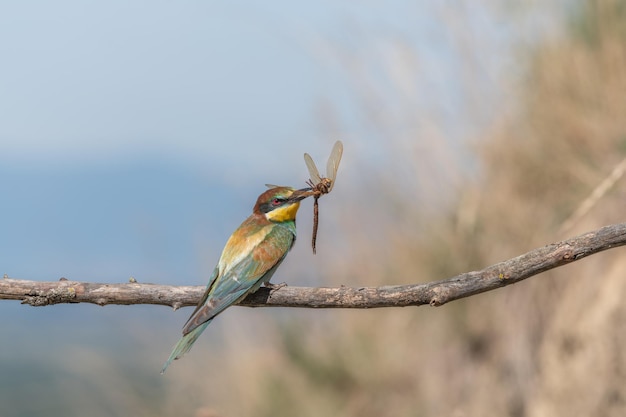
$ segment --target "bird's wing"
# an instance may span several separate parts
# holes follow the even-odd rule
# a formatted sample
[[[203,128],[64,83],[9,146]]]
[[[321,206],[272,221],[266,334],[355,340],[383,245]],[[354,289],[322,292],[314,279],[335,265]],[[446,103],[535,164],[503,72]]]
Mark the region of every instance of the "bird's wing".
[[[263,283],[268,281],[291,247],[294,240],[294,234],[285,227],[275,226],[256,247],[230,267],[207,288],[202,300],[183,328],[184,335],[192,331],[250,293],[256,291]]]

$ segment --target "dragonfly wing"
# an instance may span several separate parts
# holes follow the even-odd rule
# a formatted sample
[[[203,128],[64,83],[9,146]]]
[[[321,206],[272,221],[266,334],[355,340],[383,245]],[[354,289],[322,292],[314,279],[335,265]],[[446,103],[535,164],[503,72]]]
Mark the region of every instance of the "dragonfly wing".
[[[327,165],[327,169],[326,173],[328,177],[332,182],[330,186],[329,191],[334,187],[334,185],[338,168],[342,156],[343,150],[343,145],[341,141],[336,141],[334,145],[328,160]]]
[[[305,163],[307,167],[311,178],[310,178],[313,184],[316,185],[321,182],[321,178],[319,174],[318,170],[310,155],[308,153],[304,153],[304,157]]]

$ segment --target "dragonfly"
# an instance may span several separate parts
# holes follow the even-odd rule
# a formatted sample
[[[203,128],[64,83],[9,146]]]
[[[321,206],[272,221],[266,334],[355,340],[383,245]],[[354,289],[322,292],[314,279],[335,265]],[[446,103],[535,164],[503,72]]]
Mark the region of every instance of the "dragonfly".
[[[341,141],[336,141],[327,162],[326,173],[326,177],[321,176],[312,158],[308,153],[304,153],[304,159],[311,178],[306,182],[311,188],[311,192],[314,198],[313,210],[314,216],[313,220],[312,245],[313,254],[316,254],[316,241],[319,219],[319,210],[318,199],[323,195],[331,192],[335,184],[336,175],[343,151],[343,145]]]

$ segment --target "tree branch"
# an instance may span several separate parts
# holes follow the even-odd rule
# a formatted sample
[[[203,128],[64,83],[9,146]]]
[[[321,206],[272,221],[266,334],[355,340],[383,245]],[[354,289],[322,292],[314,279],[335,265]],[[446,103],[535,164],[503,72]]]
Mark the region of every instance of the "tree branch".
[[[314,288],[285,286],[276,290],[262,288],[242,301],[240,305],[255,307],[269,306],[319,308],[366,308],[416,306],[423,305],[439,306],[458,299],[513,284],[540,273],[578,260],[604,250],[626,245],[626,223],[606,226],[579,236],[539,248],[514,258],[493,265],[479,271],[467,272],[445,280],[421,284],[374,287],[362,287]],[[175,308],[196,305],[204,292],[205,286],[173,286],[133,283],[118,284],[90,283],[65,280],[46,282],[11,279],[6,276],[0,280],[0,299],[19,300],[32,306],[40,306],[64,303],[92,303],[100,305],[115,304],[129,305],[134,304],[148,304],[167,305]]]

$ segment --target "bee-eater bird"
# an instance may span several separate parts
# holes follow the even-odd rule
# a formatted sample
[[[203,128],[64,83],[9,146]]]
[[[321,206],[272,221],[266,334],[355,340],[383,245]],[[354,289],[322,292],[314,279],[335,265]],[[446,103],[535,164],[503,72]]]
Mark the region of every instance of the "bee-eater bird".
[[[165,371],[172,361],[181,357],[186,353],[212,320],[226,308],[238,302],[257,290],[264,284],[268,284],[272,276],[295,242],[296,236],[295,219],[301,200],[311,195],[310,188],[298,190],[289,187],[273,186],[258,197],[252,213],[235,231],[228,240],[207,285],[206,290],[201,300],[183,328],[183,336],[176,345],[163,367],[161,373]]]

